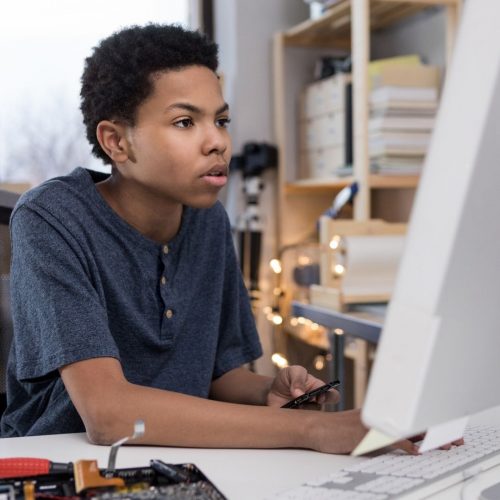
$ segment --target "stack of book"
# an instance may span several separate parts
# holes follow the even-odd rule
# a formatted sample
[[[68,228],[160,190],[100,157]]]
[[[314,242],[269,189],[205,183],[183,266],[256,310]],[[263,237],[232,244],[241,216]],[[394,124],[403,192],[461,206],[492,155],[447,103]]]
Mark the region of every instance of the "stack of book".
[[[369,147],[371,167],[373,172],[382,174],[409,175],[419,174],[429,145],[438,105],[439,72],[437,68],[423,65],[418,62],[411,64],[390,64],[380,67],[371,80],[369,135]]]

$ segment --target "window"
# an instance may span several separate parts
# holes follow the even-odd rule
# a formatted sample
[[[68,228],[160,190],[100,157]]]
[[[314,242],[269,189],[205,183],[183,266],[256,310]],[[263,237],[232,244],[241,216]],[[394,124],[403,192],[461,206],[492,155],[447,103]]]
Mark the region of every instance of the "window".
[[[106,170],[102,162],[92,156],[86,139],[79,108],[79,85],[84,61],[98,41],[124,26],[152,22],[189,24],[189,0],[122,0],[118,3],[99,0],[9,0],[4,3],[0,20],[1,87],[0,100],[0,182],[28,182],[33,185],[53,176],[67,173],[77,166]]]

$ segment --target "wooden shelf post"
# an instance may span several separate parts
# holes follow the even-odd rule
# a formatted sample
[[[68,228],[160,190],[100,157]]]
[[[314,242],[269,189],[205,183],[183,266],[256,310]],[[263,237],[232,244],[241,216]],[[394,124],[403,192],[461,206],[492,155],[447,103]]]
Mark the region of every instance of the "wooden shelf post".
[[[363,221],[370,219],[370,200],[368,135],[368,120],[369,116],[368,101],[369,86],[368,75],[368,64],[370,56],[370,0],[356,0],[351,3],[352,62],[353,84],[353,131],[354,163],[353,168],[354,176],[358,184],[359,190],[354,203],[354,219]]]

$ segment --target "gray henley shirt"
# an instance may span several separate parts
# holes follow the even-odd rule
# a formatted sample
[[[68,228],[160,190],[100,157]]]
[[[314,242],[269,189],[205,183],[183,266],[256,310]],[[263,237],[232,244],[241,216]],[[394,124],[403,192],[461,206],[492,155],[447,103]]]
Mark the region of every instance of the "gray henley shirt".
[[[65,389],[58,371],[64,365],[86,359],[100,357],[114,357],[120,361],[126,378],[131,383],[207,398],[212,380],[260,356],[261,350],[248,298],[236,258],[227,214],[220,202],[208,209],[184,208],[181,229],[167,245],[161,245],[145,237],[117,215],[100,195],[94,184],[103,176],[78,167],[69,175],[50,180],[22,196],[11,217],[12,256],[11,287],[14,338],[8,365],[7,382],[8,407],[1,421],[1,436],[6,437],[85,431],[84,426]]]

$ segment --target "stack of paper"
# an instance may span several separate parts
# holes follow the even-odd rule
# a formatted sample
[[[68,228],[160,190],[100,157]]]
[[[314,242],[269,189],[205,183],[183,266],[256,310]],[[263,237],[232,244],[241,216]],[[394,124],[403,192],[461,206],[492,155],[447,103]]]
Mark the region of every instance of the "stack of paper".
[[[438,68],[422,65],[417,57],[411,56],[407,58],[395,58],[374,62],[370,75],[371,79],[369,135],[369,148],[372,171],[384,174],[418,174],[421,169],[428,147],[434,123],[438,102],[439,72]]]

